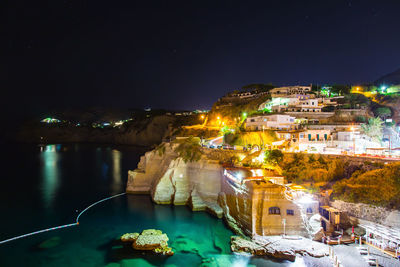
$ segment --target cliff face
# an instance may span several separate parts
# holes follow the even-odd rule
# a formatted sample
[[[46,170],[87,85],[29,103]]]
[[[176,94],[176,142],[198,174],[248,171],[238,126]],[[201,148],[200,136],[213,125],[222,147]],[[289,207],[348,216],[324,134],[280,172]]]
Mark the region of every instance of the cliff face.
[[[339,200],[336,200],[330,203],[333,207],[346,212],[351,216],[361,219],[370,221],[378,223],[386,226],[400,228],[400,211],[396,210],[391,210],[384,208],[361,203],[351,203]]]
[[[126,192],[140,194],[144,193],[150,194],[154,203],[161,204],[188,205],[195,211],[206,210],[221,218],[223,216],[228,224],[236,233],[253,237],[265,235],[296,234],[301,235],[305,234],[300,210],[294,203],[284,197],[285,186],[258,178],[241,183],[234,182],[227,177],[224,169],[218,161],[222,159],[227,160],[231,157],[235,157],[236,152],[228,151],[208,150],[204,149],[202,157],[197,162],[186,162],[173,151],[177,144],[164,143],[159,148],[149,152],[142,156],[137,169],[129,172]],[[280,212],[271,214],[270,208],[280,209]],[[318,211],[314,207],[312,213]],[[285,220],[285,231],[283,226]]]
[[[146,153],[141,159],[137,169],[133,171],[129,171],[128,177],[127,190],[128,193],[150,193],[152,198],[155,203],[160,204],[189,205],[194,210],[209,210],[219,217],[222,217],[222,210],[217,203],[218,195],[221,189],[220,185],[222,169],[218,161],[212,160],[204,156],[197,162],[186,162],[173,151],[174,146],[166,143],[164,152],[161,156],[158,151],[154,150]]]

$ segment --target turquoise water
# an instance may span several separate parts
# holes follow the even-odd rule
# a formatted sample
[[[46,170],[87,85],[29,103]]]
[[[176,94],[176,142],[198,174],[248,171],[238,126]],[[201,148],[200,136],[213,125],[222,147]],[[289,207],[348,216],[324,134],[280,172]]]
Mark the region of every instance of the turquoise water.
[[[154,205],[147,195],[124,195],[99,204],[90,209],[81,216],[80,225],[32,236],[0,245],[0,266],[172,266],[197,266],[201,264],[208,266],[245,266],[249,264],[260,266],[300,266],[305,264],[302,260],[295,263],[271,261],[265,258],[253,258],[231,254],[229,238],[233,234],[222,221],[204,212],[192,212],[185,206]],[[8,145],[2,148],[7,160],[1,162],[2,174],[0,181],[1,192],[0,197],[1,229],[0,240],[53,226],[73,223],[78,213],[91,204],[101,199],[124,191],[128,169],[134,169],[145,150],[141,148],[130,147],[86,145],[48,145],[43,147],[26,145]],[[169,236],[169,244],[176,253],[173,257],[157,256],[144,252],[136,252],[130,247],[122,244],[116,239],[126,232],[138,232],[149,228],[160,229]]]

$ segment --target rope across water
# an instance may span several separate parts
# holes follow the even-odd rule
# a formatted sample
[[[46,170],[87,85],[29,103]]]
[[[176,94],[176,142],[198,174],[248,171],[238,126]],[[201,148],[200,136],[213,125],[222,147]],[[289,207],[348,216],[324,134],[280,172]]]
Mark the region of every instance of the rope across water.
[[[76,219],[76,222],[74,223],[58,226],[37,231],[18,236],[8,239],[1,241],[0,240],[0,245],[5,243],[19,239],[38,234],[54,230],[56,230],[73,226],[75,226],[79,225],[79,219],[82,214],[92,207],[100,203],[108,200],[114,198],[127,194],[125,192],[120,194],[119,194],[109,197],[103,199],[96,202],[92,204],[86,208],[81,212],[79,214]]]

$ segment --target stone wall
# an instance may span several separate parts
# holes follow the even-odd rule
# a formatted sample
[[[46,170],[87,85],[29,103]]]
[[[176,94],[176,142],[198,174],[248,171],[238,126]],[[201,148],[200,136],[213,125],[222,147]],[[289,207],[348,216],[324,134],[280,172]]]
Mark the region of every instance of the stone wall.
[[[291,235],[306,235],[306,231],[304,227],[299,207],[295,204],[284,197],[285,187],[267,181],[247,181],[242,184],[234,182],[224,176],[222,179],[222,183],[220,199],[220,204],[224,210],[224,214],[228,223],[233,230],[238,233],[243,233],[251,237],[259,235],[280,235],[284,233]],[[277,207],[281,210],[279,214],[270,214],[268,209],[272,207]],[[284,231],[283,219],[287,220]],[[293,215],[288,213],[287,210],[293,211]]]
[[[332,202],[331,201],[330,205],[340,210],[348,213],[348,215],[361,219],[370,221],[378,223],[384,225],[394,227],[400,227],[400,212],[396,210],[389,210],[385,208],[375,206],[361,203],[352,203],[336,200]]]

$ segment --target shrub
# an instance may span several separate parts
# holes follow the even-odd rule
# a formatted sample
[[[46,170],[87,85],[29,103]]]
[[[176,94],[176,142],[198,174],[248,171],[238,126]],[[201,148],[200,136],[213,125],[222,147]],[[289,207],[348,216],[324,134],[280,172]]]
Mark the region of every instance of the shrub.
[[[200,139],[192,136],[189,137],[181,140],[177,140],[174,142],[179,144],[178,145],[174,150],[178,155],[179,157],[183,158],[183,159],[185,163],[190,162],[199,161],[203,153],[201,147],[200,143]]]

